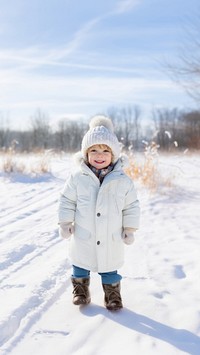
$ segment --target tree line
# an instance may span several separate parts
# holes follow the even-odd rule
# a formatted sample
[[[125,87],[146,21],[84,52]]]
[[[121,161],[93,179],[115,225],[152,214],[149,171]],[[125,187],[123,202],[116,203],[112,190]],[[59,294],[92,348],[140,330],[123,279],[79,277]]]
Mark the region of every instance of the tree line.
[[[190,110],[186,111],[175,108],[171,109],[153,109],[150,116],[146,121],[142,116],[142,112],[139,106],[128,106],[123,108],[111,107],[106,114],[111,118],[114,124],[116,134],[119,140],[126,149],[131,149],[139,151],[144,149],[144,142],[154,142],[163,150],[169,151],[176,147],[183,149],[200,149],[200,111],[196,110]],[[39,110],[36,115],[32,119],[30,129],[26,131],[13,130],[2,126],[0,121],[0,149],[6,151],[14,144],[16,148],[19,152],[27,152],[38,151],[46,149],[52,149],[56,151],[73,152],[78,151],[81,147],[81,143],[83,136],[89,128],[88,122],[81,120],[76,120],[62,119],[58,124],[57,129],[53,130],[47,116]]]
[[[126,149],[132,147],[136,150],[144,149],[143,142],[153,142],[159,146],[162,150],[169,150],[178,147],[182,149],[200,149],[200,110],[181,110],[177,108],[169,109],[156,109],[152,110],[151,115],[144,121],[142,117],[140,107],[136,105],[122,108],[114,107],[110,108],[107,113],[113,120],[116,134]],[[47,116],[39,110],[32,119],[30,129],[22,132],[4,127],[1,123],[1,115],[0,118],[0,150],[6,150],[15,145],[19,151],[25,151],[29,152],[44,149],[52,149],[61,151],[72,152],[79,150],[81,146],[82,137],[88,129],[88,123],[82,120],[72,121],[65,119],[60,121],[56,130],[52,130]],[[191,96],[199,108],[200,96],[200,65],[199,16],[197,16],[195,22],[193,18],[186,26],[187,41],[182,48],[177,64],[173,64],[167,63],[164,67],[170,78],[183,88],[189,96]]]

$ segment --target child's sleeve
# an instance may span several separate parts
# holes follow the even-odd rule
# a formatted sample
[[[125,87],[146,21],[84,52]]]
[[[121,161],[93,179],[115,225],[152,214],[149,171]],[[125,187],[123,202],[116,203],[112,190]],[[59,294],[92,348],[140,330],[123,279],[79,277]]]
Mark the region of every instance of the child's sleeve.
[[[137,229],[139,228],[140,216],[140,211],[139,200],[138,200],[136,191],[133,182],[131,182],[130,187],[125,197],[125,203],[123,211],[123,228],[132,228]]]
[[[72,177],[71,175],[68,180],[66,182],[62,193],[61,194],[59,201],[58,214],[59,223],[62,222],[72,222],[74,221],[76,206],[77,195],[76,188],[73,175]]]

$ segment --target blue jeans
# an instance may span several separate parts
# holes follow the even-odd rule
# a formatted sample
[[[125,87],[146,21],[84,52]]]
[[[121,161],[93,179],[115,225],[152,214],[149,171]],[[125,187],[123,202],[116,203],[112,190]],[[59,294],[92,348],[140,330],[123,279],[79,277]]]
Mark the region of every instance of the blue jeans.
[[[102,284],[112,284],[118,282],[122,279],[122,276],[119,274],[118,274],[117,270],[115,271],[103,273],[97,273],[101,276]],[[89,278],[90,276],[90,271],[82,268],[76,267],[78,266],[73,265],[73,271],[72,278]]]

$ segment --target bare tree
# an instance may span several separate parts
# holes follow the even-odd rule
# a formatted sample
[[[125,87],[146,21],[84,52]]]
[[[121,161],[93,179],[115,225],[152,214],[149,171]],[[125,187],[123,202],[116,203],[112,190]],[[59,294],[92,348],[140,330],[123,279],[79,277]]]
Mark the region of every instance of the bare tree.
[[[179,132],[183,125],[182,115],[180,111],[176,108],[172,108],[174,109],[154,109],[152,112],[152,119],[154,123],[155,129],[153,139],[154,140],[160,145],[161,149],[169,150],[173,144],[174,142],[178,140],[181,145],[182,143],[182,139],[180,139]]]
[[[114,107],[108,110],[109,117],[112,119],[115,125],[115,130],[118,137],[123,143],[126,149],[131,145],[133,145],[137,149],[139,145],[139,141],[141,125],[140,121],[141,111],[138,105],[133,106],[129,105],[130,106],[124,107],[119,109]]]
[[[117,136],[120,141],[122,140],[123,141],[124,132],[123,128],[121,124],[121,109],[120,109],[117,107],[113,106],[113,107],[108,108],[107,114],[111,119],[113,123],[115,132]]]
[[[8,118],[5,118],[3,114],[0,113],[0,147],[1,147],[7,148],[9,146],[10,136],[10,132]]]
[[[50,134],[51,129],[50,131],[49,119],[47,115],[39,109],[38,109],[35,114],[35,116],[31,118],[31,123],[32,129],[31,127],[32,135],[32,139],[33,147],[41,148],[46,149],[48,146]]]
[[[189,20],[184,29],[186,36],[186,42],[182,44],[179,54],[177,56],[177,64],[172,64],[166,63],[167,72],[168,72],[173,81],[177,82],[195,101],[199,106],[200,100],[200,24],[199,17],[194,16],[193,19]]]
[[[141,131],[141,110],[139,106],[135,105],[133,108],[134,119],[133,126],[134,133],[135,139],[135,148],[138,149],[140,144],[139,139],[140,141]]]
[[[81,122],[73,121],[67,119],[63,119],[58,123],[58,128],[55,135],[55,146],[60,149],[64,151],[68,151],[71,152],[80,149],[81,145],[82,137],[86,129],[86,125],[84,122],[80,121]]]
[[[58,129],[57,129],[55,142],[56,148],[60,149],[64,151],[65,150],[67,146],[66,133],[67,130],[66,123],[64,120],[60,120],[58,123]]]
[[[198,111],[191,111],[193,112],[186,113],[183,115],[184,125],[185,125],[184,130],[185,135],[186,143],[189,148],[196,149],[200,149],[200,112]]]

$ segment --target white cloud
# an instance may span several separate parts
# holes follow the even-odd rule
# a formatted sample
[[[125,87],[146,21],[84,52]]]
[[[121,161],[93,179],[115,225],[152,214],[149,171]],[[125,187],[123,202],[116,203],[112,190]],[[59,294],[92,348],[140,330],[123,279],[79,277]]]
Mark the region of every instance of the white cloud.
[[[124,13],[129,11],[134,7],[140,3],[140,1],[138,0],[121,0],[117,5],[115,12],[119,14]]]
[[[92,64],[94,61],[90,64],[84,64],[80,62],[63,62],[58,60],[58,58],[64,57],[63,49],[54,49],[55,52],[57,52],[57,58],[52,59],[51,51],[45,51],[38,48],[28,48],[30,49],[23,50],[1,51],[0,54],[0,58],[1,68],[5,68],[7,70],[7,74],[17,70],[21,72],[30,71],[38,67],[46,66],[59,67],[64,68],[83,69],[87,71],[91,71],[103,73],[107,72],[121,74],[121,73],[138,74],[138,68],[133,67],[133,68],[127,66],[103,65],[101,64],[101,60],[99,60],[100,64],[96,61],[94,62],[97,64]]]
[[[5,72],[0,72],[0,77],[3,84],[0,90],[0,110],[7,110],[17,107],[21,107],[21,110],[29,108],[30,112],[39,107],[45,108],[49,111],[59,109],[60,112],[65,112],[67,107],[73,107],[74,113],[81,112],[80,107],[87,112],[90,106],[101,105],[99,106],[117,105],[135,102],[139,104],[143,99],[147,102],[156,101],[160,102],[162,95],[177,93],[181,91],[170,81],[148,79],[129,77],[114,78],[104,77],[92,77],[81,78],[77,77],[67,78],[49,76],[44,79],[43,76],[35,75],[21,75],[16,72],[9,76]]]
[[[159,80],[131,77],[112,78],[99,76],[81,78],[76,76],[72,77],[57,77],[49,76],[45,77],[34,74],[27,73],[22,75],[17,71],[11,75],[0,71],[0,80],[2,84],[0,88],[0,113],[4,116],[8,114],[10,119],[11,126],[13,126],[12,120],[16,126],[18,121],[25,126],[30,122],[26,123],[38,108],[47,113],[52,121],[56,123],[59,119],[64,117],[75,118],[87,118],[97,113],[106,113],[109,107],[113,106],[118,107],[123,107],[136,104],[141,106],[142,110],[149,110],[156,105],[162,107],[180,107],[183,102],[183,94],[180,88],[168,80]],[[187,98],[185,98],[184,105],[187,106]]]
[[[62,50],[59,51],[55,50],[49,55],[49,59],[56,60],[57,60],[68,57],[69,55],[73,53],[82,46],[84,41],[88,34],[91,30],[101,19],[101,17],[97,17],[92,20],[88,22],[75,33],[72,40],[65,46],[62,46]],[[63,47],[66,47],[66,49],[63,49]]]
[[[71,59],[81,48],[84,48],[84,44],[88,36],[97,24],[110,17],[117,14],[123,13],[128,11],[136,5],[140,1],[136,0],[125,0],[118,2],[117,6],[112,11],[106,12],[102,15],[94,18],[87,22],[78,29],[72,36],[71,40],[64,44],[60,47],[46,48],[38,47],[35,46],[27,48],[15,50],[0,51],[0,60],[3,65],[17,67],[21,70],[29,70],[38,68],[45,65],[52,66],[63,66],[75,68],[75,67],[79,68],[95,70],[106,70],[123,72],[127,71],[127,68],[109,67],[103,67],[97,64],[98,65],[70,64],[66,62],[67,59]],[[93,35],[95,32],[93,30]],[[65,63],[62,61],[65,60]]]
[[[98,16],[96,12],[91,18],[83,23],[83,18],[80,19],[79,27],[65,43],[61,42],[47,46],[38,45],[27,48],[15,49],[11,47],[0,51],[0,111],[10,111],[13,118],[31,115],[38,107],[47,111],[57,117],[67,114],[74,115],[87,115],[96,110],[100,110],[112,105],[140,104],[145,107],[154,103],[162,106],[164,102],[177,106],[184,96],[183,92],[169,80],[165,80],[164,74],[155,69],[160,65],[155,62],[163,55],[163,48],[168,50],[167,43],[163,36],[169,33],[168,41],[173,38],[174,25],[170,23],[171,28],[166,30],[167,24],[162,30],[140,26],[137,28],[126,25],[126,19],[124,15],[133,9],[143,0],[118,0],[103,8],[104,13]],[[159,42],[148,43],[148,50],[143,43],[134,42],[135,38],[141,39],[154,38],[158,31],[162,35],[158,38],[164,44],[160,51]],[[118,27],[119,16],[124,17],[121,22],[122,26]],[[105,49],[111,46],[107,53]],[[85,18],[93,15],[89,13]],[[69,23],[69,34],[71,29]]]
[[[71,66],[67,63],[62,63],[58,60],[66,59],[68,58],[83,46],[84,41],[91,30],[101,19],[101,17],[98,17],[88,22],[83,26],[76,32],[74,34],[72,39],[67,43],[62,45],[62,47],[46,48],[36,47],[32,47],[23,49],[9,50],[0,51],[0,60],[5,66],[11,65],[20,67],[25,70],[29,69],[33,69],[42,66],[46,65],[59,66]]]

